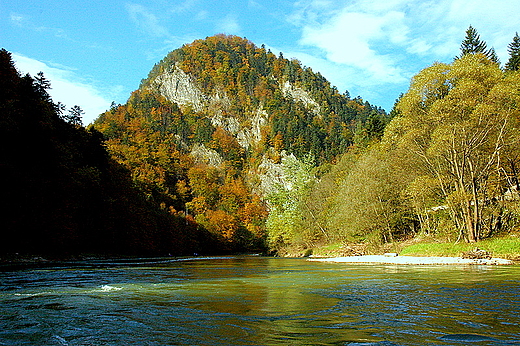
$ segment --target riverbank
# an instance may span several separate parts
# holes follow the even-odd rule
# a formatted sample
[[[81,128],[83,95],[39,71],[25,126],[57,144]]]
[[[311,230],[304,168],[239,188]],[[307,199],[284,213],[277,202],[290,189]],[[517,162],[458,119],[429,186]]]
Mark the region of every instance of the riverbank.
[[[309,258],[309,261],[331,262],[342,263],[376,264],[389,264],[412,265],[510,265],[514,263],[513,261],[506,259],[499,258],[479,259],[473,259],[458,257],[429,257],[407,256],[397,256],[393,254],[389,255],[371,255],[353,256],[324,258]]]
[[[381,255],[385,253],[396,253],[400,256],[425,258],[428,257],[449,257],[453,258],[468,257],[463,255],[473,252],[478,248],[493,258],[501,258],[520,263],[520,233],[516,233],[503,236],[490,238],[475,243],[455,242],[455,240],[443,239],[425,236],[419,236],[405,241],[381,244],[361,243],[339,243],[326,244],[310,249],[295,251],[286,255],[292,257],[310,256],[324,258],[349,257],[353,256],[356,257],[364,255]]]

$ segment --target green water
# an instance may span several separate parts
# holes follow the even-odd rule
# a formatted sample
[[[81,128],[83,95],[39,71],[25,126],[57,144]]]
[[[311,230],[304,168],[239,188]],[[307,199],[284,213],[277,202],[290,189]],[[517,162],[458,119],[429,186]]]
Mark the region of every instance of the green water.
[[[89,262],[51,268],[3,269],[0,273],[0,345],[333,345],[381,345],[520,345],[520,266],[413,266],[357,265],[311,262],[301,259],[250,257],[198,258],[177,260]]]

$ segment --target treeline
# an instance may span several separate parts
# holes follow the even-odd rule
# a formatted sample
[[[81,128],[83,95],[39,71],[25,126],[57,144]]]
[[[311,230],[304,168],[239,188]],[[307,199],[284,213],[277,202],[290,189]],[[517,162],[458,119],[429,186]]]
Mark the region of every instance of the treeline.
[[[266,251],[282,254],[290,248],[304,249],[329,243],[350,242],[386,243],[425,235],[452,241],[463,240],[470,242],[518,230],[520,214],[518,169],[520,158],[518,129],[520,125],[520,38],[517,33],[509,47],[510,58],[502,69],[493,49],[487,47],[473,27],[469,27],[459,55],[451,64],[435,63],[415,76],[407,93],[403,94],[389,114],[358,97],[338,93],[319,73],[236,36],[219,35],[194,42],[172,52],[156,66],[124,105],[114,105],[86,129],[81,125],[81,109],[75,107],[68,112],[49,98],[50,83],[42,76],[19,75],[7,50],[0,51],[0,145],[0,161],[4,200],[1,251],[56,254],[95,253],[167,255],[233,251]],[[153,83],[156,78],[180,68],[203,93],[202,104],[216,95],[222,101],[199,107],[171,102]],[[260,114],[263,118],[256,124],[252,123]]]
[[[81,125],[81,109],[75,106],[67,113],[62,105],[53,102],[48,93],[51,84],[41,73],[35,78],[28,75],[21,76],[14,66],[10,53],[2,48],[0,56],[0,167],[2,186],[1,231],[0,254],[16,254],[73,255],[78,253],[159,255],[200,253],[222,250],[216,238],[185,218],[173,216],[162,209],[135,186],[129,170],[114,160],[106,151],[103,135],[93,127],[85,128]]]
[[[461,46],[461,54],[450,64],[436,63],[422,71],[413,78],[408,92],[401,96],[392,112],[394,117],[385,129],[381,140],[367,147],[349,150],[324,174],[304,161],[287,160],[285,167],[295,188],[280,186],[271,197],[274,206],[269,216],[275,236],[270,242],[278,248],[311,248],[317,244],[344,242],[369,242],[379,244],[423,236],[454,242],[459,241],[476,242],[482,239],[520,231],[520,188],[519,183],[520,145],[520,38],[517,33],[508,48],[510,58],[502,68],[493,49],[488,49],[474,28],[470,27]]]

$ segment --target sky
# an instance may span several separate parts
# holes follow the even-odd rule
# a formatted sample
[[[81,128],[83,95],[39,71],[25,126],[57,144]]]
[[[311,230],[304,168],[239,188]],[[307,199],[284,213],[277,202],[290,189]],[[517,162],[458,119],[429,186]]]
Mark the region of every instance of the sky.
[[[82,1],[60,0],[0,0],[0,47],[10,51],[19,72],[34,75],[42,70],[51,83],[50,96],[69,107],[78,105],[85,111],[84,124],[90,123],[113,103],[124,103],[156,63],[169,52],[195,40],[221,33],[245,37],[259,46],[263,44],[277,54],[281,51],[286,58],[294,58],[327,78],[341,92],[348,91],[351,97],[357,96],[389,111],[400,94],[407,91],[411,78],[421,70],[437,61],[450,63],[457,54],[467,28],[472,25],[489,47],[494,47],[503,65],[508,59],[507,47],[520,27],[520,0],[294,0],[96,0]]]

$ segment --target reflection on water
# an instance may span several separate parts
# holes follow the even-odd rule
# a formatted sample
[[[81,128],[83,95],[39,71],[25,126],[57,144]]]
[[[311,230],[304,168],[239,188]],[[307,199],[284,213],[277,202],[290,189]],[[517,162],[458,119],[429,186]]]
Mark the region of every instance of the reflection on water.
[[[0,272],[0,345],[365,345],[501,345],[520,345],[520,267],[446,266],[418,266],[354,265],[308,262],[302,259],[246,257],[237,257],[121,262],[86,262],[73,266]]]

